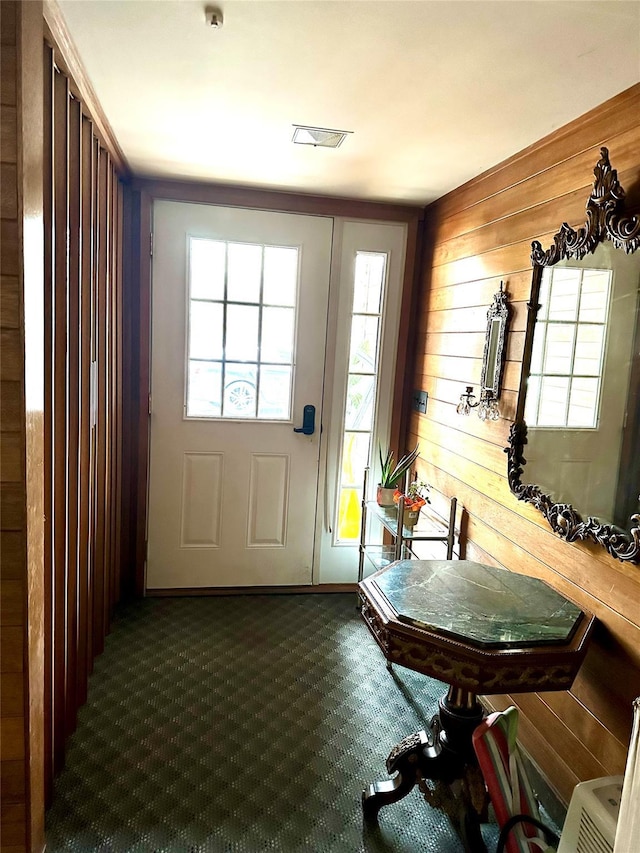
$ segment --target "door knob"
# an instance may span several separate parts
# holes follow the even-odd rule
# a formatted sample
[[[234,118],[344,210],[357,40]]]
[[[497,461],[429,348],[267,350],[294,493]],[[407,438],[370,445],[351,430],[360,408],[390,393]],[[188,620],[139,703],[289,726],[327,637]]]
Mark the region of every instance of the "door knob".
[[[303,411],[303,425],[299,428],[294,428],[294,432],[306,435],[312,435],[315,430],[315,406],[311,405],[305,405]]]

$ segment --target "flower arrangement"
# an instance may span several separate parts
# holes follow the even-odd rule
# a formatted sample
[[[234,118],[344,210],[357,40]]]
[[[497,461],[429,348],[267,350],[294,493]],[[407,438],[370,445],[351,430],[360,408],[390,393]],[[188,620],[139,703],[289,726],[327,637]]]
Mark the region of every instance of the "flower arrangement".
[[[413,512],[417,512],[427,503],[431,503],[428,496],[429,488],[429,484],[417,478],[410,483],[405,494],[397,488],[394,494],[394,503],[398,503],[401,497],[404,497],[404,509]]]

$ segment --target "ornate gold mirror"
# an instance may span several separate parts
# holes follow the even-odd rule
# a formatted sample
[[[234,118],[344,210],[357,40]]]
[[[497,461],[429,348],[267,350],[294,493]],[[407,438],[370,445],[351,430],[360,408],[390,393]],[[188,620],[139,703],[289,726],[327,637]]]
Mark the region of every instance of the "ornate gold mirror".
[[[595,181],[586,206],[586,226],[575,231],[565,222],[546,252],[537,240],[532,246],[533,278],[517,416],[510,433],[508,452],[508,479],[513,494],[540,509],[556,533],[568,541],[591,540],[603,545],[609,553],[623,561],[640,562],[640,250],[640,214],[625,210],[625,194],[610,163],[607,149],[603,148],[594,172]]]

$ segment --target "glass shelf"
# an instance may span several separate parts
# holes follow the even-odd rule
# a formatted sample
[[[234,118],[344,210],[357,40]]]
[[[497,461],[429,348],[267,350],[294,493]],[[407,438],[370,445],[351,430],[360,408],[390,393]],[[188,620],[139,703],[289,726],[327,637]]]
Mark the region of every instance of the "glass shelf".
[[[385,567],[398,559],[395,545],[367,545],[362,547],[367,560],[376,571]],[[399,559],[408,559],[412,556],[408,547],[403,544],[402,553]]]
[[[406,540],[424,541],[429,540],[441,540],[448,535],[448,528],[444,520],[431,513],[428,505],[422,508],[416,525],[412,527],[402,526],[402,538]],[[378,519],[387,531],[396,537],[398,530],[398,511],[396,506],[390,507],[380,507],[376,501],[368,501],[366,505],[367,513]]]
[[[407,560],[417,556],[414,543],[438,542],[446,544],[446,558],[451,561],[453,554],[457,500],[454,496],[449,501],[448,520],[434,511],[430,503],[421,508],[416,525],[411,527],[402,526],[398,530],[398,506],[380,507],[376,501],[361,500],[362,513],[360,531],[358,574],[358,583],[363,580],[365,562],[377,571],[400,560]],[[367,488],[369,469],[365,468],[362,495],[367,495]],[[385,531],[391,536],[391,543],[383,541],[387,538]],[[424,550],[427,546],[417,550]]]

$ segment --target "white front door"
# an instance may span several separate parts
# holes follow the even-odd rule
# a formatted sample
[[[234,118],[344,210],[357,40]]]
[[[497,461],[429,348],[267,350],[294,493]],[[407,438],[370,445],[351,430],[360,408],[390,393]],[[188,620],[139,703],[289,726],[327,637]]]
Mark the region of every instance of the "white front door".
[[[332,231],[333,219],[164,201],[155,202],[153,243],[151,428],[147,589],[310,584],[312,577]],[[309,435],[293,430],[302,426],[304,406],[315,406],[315,431]]]

